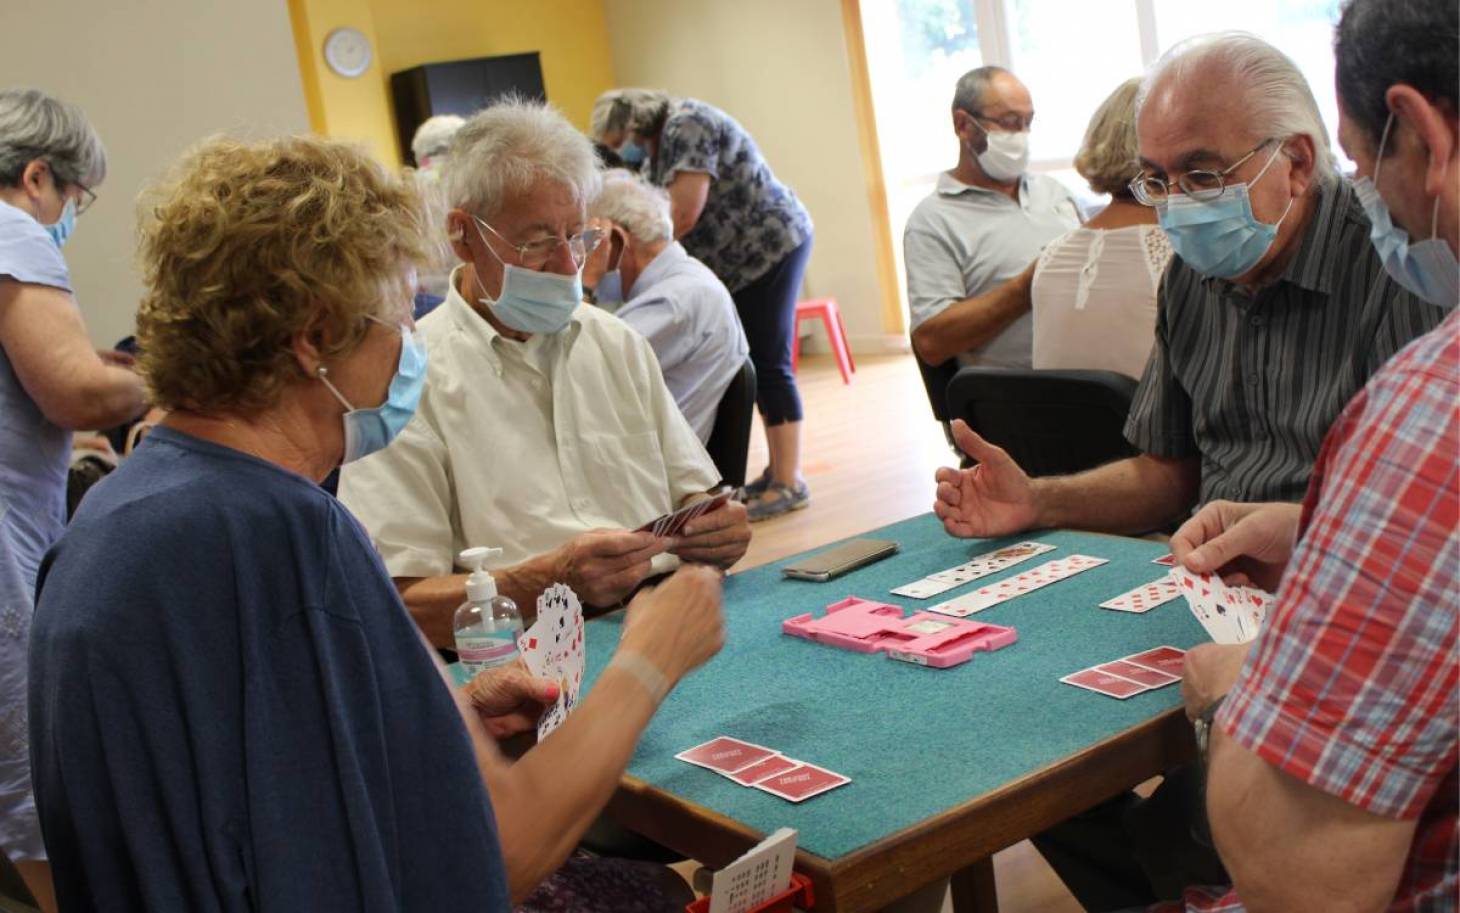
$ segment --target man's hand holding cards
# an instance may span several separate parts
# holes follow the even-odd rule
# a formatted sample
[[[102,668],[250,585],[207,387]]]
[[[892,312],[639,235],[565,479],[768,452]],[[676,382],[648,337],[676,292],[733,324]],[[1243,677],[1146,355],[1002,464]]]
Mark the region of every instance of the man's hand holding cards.
[[[641,527],[639,531],[651,532],[657,537],[672,539],[668,551],[687,562],[711,564],[724,568],[731,566],[743,556],[748,547],[751,535],[747,514],[744,505],[731,500],[727,491],[692,502]]]

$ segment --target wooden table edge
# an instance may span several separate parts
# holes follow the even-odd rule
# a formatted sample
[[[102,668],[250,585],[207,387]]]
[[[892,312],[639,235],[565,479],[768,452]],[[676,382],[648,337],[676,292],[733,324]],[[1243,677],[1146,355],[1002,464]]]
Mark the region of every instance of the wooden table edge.
[[[798,848],[795,867],[813,879],[818,909],[846,913],[876,910],[922,886],[984,862],[995,853],[1194,757],[1194,740],[1181,708],[1176,707],[941,813],[833,860]],[[606,811],[619,824],[714,868],[722,867],[764,838],[763,834],[731,818],[657,788],[626,774]]]

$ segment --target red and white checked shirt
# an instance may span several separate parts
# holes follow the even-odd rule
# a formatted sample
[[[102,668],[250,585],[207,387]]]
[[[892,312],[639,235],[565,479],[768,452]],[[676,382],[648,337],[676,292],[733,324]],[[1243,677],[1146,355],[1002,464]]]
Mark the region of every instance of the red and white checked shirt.
[[[1417,820],[1417,829],[1391,911],[1454,911],[1460,881],[1460,821],[1457,817],[1460,710],[1457,647],[1460,629],[1460,316],[1457,310],[1438,327],[1403,350],[1352,400],[1325,439],[1306,498],[1300,539],[1264,631],[1216,721],[1233,739],[1289,775],[1378,816]],[[1190,890],[1185,908],[1193,913],[1234,913],[1245,909],[1235,891]]]

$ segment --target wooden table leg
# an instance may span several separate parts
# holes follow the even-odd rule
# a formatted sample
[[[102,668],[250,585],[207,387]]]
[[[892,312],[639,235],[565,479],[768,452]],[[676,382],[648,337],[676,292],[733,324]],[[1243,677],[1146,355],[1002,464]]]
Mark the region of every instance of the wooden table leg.
[[[997,913],[998,909],[993,858],[986,857],[954,873],[951,878],[951,899],[953,913]]]

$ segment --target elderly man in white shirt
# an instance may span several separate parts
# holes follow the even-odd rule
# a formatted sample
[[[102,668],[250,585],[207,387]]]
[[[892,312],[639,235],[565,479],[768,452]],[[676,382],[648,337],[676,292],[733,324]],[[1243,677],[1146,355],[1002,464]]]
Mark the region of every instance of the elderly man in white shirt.
[[[622,169],[605,173],[603,187],[589,207],[591,225],[605,232],[605,241],[589,259],[584,270],[584,283],[595,290],[595,302],[616,315],[650,341],[671,394],[701,442],[708,443],[723,394],[747,361],[749,346],[729,291],[713,272],[674,240],[669,195]]]
[[[448,234],[459,260],[445,302],[418,324],[429,353],[428,375],[417,413],[390,448],[349,465],[341,477],[340,498],[365,525],[417,623],[434,645],[451,646],[453,612],[465,599],[465,574],[456,573],[455,556],[464,548],[483,544],[505,550],[494,573],[500,590],[530,609],[542,588],[564,581],[590,606],[615,605],[657,569],[667,569],[664,553],[727,567],[742,556],[751,537],[744,507],[735,503],[702,515],[671,540],[629,530],[700,497],[719,480],[713,463],[672,400],[648,342],[617,318],[582,303],[580,269],[600,236],[586,225],[586,206],[601,184],[591,143],[555,110],[535,103],[503,102],[474,115],[454,137],[446,178]]]
[[[1030,367],[1032,347],[1029,288],[1034,262],[1045,244],[1080,224],[1080,213],[1068,190],[1051,177],[1028,173],[1028,133],[1035,113],[1029,91],[1014,75],[1001,67],[987,66],[970,71],[958,80],[952,107],[953,128],[959,141],[959,164],[939,176],[935,191],[915,208],[904,229],[904,251],[914,350],[925,363],[935,366],[957,355],[961,363],[1000,367]]]

